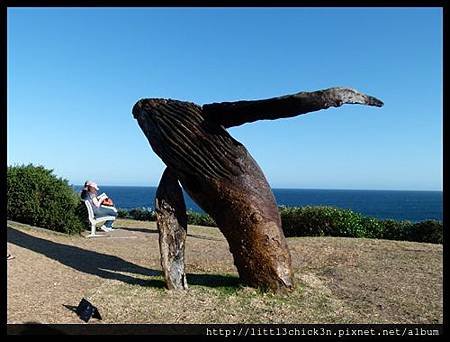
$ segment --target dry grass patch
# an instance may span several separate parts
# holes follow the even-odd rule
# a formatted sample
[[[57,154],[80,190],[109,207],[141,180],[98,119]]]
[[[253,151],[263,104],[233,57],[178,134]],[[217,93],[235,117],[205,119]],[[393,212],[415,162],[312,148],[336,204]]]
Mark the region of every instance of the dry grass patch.
[[[240,285],[226,241],[217,228],[189,226],[186,247],[186,256],[189,291],[166,291],[161,273],[156,223],[119,219],[115,225],[118,230],[102,238],[88,239],[77,236],[70,237],[8,223],[8,249],[16,258],[8,262],[8,322],[78,323],[80,319],[64,305],[77,305],[81,297],[86,297],[99,308],[104,321],[94,323],[442,323],[442,245],[407,242],[328,237],[288,238],[294,267],[296,287],[290,294],[271,294]]]

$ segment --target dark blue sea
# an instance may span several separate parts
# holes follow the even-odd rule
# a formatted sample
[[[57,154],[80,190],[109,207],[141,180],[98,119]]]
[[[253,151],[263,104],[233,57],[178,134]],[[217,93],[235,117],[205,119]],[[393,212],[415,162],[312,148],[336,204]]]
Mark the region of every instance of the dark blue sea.
[[[293,206],[332,206],[340,208],[350,209],[361,214],[381,219],[409,220],[415,222],[430,219],[443,220],[443,193],[439,191],[411,191],[379,190],[331,190],[299,189],[272,189],[278,205]],[[156,187],[103,186],[101,186],[99,193],[105,192],[114,202],[116,207],[124,209],[141,208],[154,208]],[[203,212],[189,196],[185,193],[186,207],[194,211]],[[77,191],[81,190],[82,186],[72,186]]]

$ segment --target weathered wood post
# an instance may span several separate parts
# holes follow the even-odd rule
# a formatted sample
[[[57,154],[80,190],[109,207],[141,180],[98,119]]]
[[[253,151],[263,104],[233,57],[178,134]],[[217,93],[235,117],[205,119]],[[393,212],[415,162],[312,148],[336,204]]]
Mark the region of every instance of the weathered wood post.
[[[281,221],[276,203],[269,185],[261,169],[244,146],[229,135],[226,128],[263,119],[274,119],[290,117],[332,107],[338,107],[346,103],[353,103],[377,106],[384,105],[380,100],[347,88],[332,88],[313,92],[306,92],[264,100],[229,102],[209,104],[202,107],[193,103],[167,99],[142,99],[135,104],[132,111],[155,153],[160,157],[170,170],[170,178],[163,176],[158,192],[169,194],[169,186],[174,186],[176,178],[195,202],[215,220],[227,240],[241,280],[248,286],[267,288],[276,291],[291,289],[293,275],[289,250],[281,226]],[[164,274],[173,274],[171,269],[180,269],[180,259],[167,258],[167,255],[176,255],[185,247],[183,234],[170,233],[173,239],[159,238],[165,241],[161,246],[162,260],[170,260],[162,262]],[[174,214],[158,214],[158,221],[161,233],[182,231]],[[180,280],[184,270],[176,272],[175,280],[168,280],[182,288]],[[181,200],[168,199],[167,203],[172,207]],[[181,208],[172,212],[181,212]]]
[[[157,216],[157,224],[159,235],[159,242],[161,257],[161,263],[167,288],[170,289],[188,289],[185,271],[184,252],[184,248],[187,232],[187,219],[186,208],[181,188],[178,183],[178,179],[174,175],[167,167],[163,174],[156,194],[155,205]]]

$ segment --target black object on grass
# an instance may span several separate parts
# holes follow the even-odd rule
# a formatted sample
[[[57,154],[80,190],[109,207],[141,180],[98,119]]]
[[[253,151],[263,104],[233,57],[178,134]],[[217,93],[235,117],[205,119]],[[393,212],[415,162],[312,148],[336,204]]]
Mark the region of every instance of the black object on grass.
[[[91,317],[96,318],[100,320],[102,319],[100,314],[97,308],[84,298],[83,298],[76,309],[77,314],[83,321],[88,322]]]

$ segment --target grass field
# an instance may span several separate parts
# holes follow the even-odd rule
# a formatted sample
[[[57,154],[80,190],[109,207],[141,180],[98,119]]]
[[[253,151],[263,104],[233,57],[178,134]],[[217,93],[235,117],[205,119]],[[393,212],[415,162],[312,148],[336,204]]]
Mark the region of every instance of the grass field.
[[[400,323],[442,323],[443,317],[443,250],[442,245],[382,240],[327,237],[301,238],[288,238],[294,268],[296,289],[288,295],[264,293],[256,289],[241,286],[225,239],[217,228],[189,226],[186,247],[186,261],[189,291],[169,291],[165,289],[159,259],[158,236],[155,223],[120,219],[115,224],[117,230],[102,237],[89,239],[78,236],[67,236],[8,221],[8,252],[16,257],[7,262],[7,323],[37,322],[42,323],[77,323],[81,322],[72,310],[84,296],[98,307],[103,318],[102,322],[92,319],[89,323]]]

